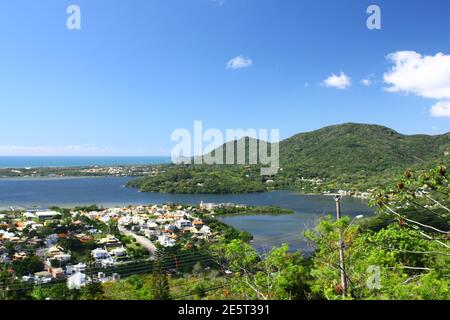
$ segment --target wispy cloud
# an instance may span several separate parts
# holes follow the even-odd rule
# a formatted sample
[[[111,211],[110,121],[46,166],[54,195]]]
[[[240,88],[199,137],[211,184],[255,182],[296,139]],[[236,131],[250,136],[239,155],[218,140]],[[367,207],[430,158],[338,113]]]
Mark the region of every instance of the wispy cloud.
[[[90,144],[84,144],[82,145],[49,146],[34,146],[12,145],[0,145],[0,156],[166,156],[171,153],[167,149],[161,148],[150,148],[146,147],[130,149],[126,148],[104,147],[100,147]]]
[[[376,83],[375,79],[375,75],[374,74],[370,74],[365,77],[365,78],[360,81],[362,85],[367,86],[367,87],[370,86],[374,85]]]
[[[399,51],[388,55],[387,58],[393,65],[391,69],[385,73],[383,78],[385,83],[390,86],[385,89],[389,92],[412,94],[420,97],[438,100],[439,102],[432,106],[430,114],[435,117],[448,117],[450,113],[450,77],[450,55],[439,53],[433,56],[422,55],[414,51]]]
[[[242,55],[235,57],[228,61],[226,65],[227,69],[231,69],[234,70],[251,67],[253,65],[253,61],[249,58]]]
[[[34,155],[57,156],[74,155],[72,156],[95,155],[112,155],[118,152],[113,148],[101,148],[94,145],[78,145],[56,146],[29,146],[7,145],[0,145],[0,155],[3,156],[11,155],[18,156],[32,156]]]
[[[326,86],[327,87],[331,87],[339,89],[345,89],[351,86],[351,78],[342,72],[340,73],[342,74],[338,75],[334,74],[334,73],[324,80],[322,84]]]
[[[215,3],[220,6],[224,5],[226,2],[226,0],[210,0],[210,1]]]

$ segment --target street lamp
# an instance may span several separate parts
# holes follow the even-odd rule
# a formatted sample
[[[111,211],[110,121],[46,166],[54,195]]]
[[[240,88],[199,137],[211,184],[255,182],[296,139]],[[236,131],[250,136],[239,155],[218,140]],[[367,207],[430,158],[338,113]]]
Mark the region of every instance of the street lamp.
[[[345,234],[354,222],[357,220],[364,218],[364,215],[357,215],[359,216],[355,216],[345,230],[344,233]]]

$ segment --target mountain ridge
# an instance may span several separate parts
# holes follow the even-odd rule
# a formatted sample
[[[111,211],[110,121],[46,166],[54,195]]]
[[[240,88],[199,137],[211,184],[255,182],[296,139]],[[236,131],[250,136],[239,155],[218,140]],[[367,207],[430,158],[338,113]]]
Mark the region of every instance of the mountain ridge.
[[[407,169],[420,170],[439,165],[450,165],[450,132],[439,135],[427,135],[421,134],[405,135],[387,127],[373,124],[343,123],[345,124],[327,126],[310,132],[299,133],[279,142],[279,169],[277,174],[271,177],[261,176],[259,168],[267,165],[248,165],[249,154],[249,143],[245,144],[245,155],[246,165],[203,165],[168,166],[168,171],[157,177],[150,177],[131,182],[131,186],[139,187],[143,191],[178,193],[227,193],[262,192],[268,188],[291,189],[312,193],[343,189],[365,190],[385,184],[391,180],[393,176],[399,175]],[[255,138],[244,137],[222,144],[224,164],[226,159],[226,146],[232,144],[236,146],[239,140],[247,142]],[[215,155],[217,148],[208,154]],[[268,144],[269,153],[273,145]],[[234,157],[236,163],[236,151]]]

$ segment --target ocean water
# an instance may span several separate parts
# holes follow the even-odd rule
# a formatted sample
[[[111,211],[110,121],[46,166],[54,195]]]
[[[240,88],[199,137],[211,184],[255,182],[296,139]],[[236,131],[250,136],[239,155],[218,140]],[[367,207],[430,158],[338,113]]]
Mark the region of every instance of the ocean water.
[[[125,165],[143,165],[152,164],[171,163],[171,157],[130,156],[0,156],[0,168],[23,168],[30,167],[34,168],[39,167],[61,167],[84,166],[102,166]]]
[[[262,252],[282,243],[288,243],[291,249],[297,249],[308,250],[308,244],[302,237],[303,231],[314,227],[322,216],[335,215],[335,202],[330,196],[300,195],[294,192],[286,191],[276,191],[264,193],[248,194],[226,194],[220,195],[143,193],[135,189],[124,187],[131,178],[123,177],[100,177],[96,178],[12,178],[0,179],[0,210],[12,207],[16,209],[44,209],[50,206],[70,207],[95,204],[106,207],[120,207],[129,205],[174,203],[198,205],[201,201],[206,202],[246,204],[261,206],[272,205],[293,209],[296,213],[291,215],[269,216],[259,215],[223,217],[219,219],[239,229],[251,232],[254,236],[253,246]],[[343,214],[352,217],[362,214],[369,217],[375,213],[363,200],[352,198],[344,198],[342,204]]]

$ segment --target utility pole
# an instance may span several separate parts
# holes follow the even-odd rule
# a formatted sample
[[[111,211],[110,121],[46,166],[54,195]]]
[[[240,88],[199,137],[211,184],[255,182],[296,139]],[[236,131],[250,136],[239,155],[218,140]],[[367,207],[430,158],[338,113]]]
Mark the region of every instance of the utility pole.
[[[179,271],[179,265],[178,260],[176,255],[174,255],[174,258],[176,267],[176,271]]]
[[[347,295],[348,288],[347,277],[345,269],[345,260],[344,253],[345,249],[344,238],[343,230],[340,230],[339,243],[339,265],[341,277],[341,283],[343,296]],[[341,218],[341,204],[340,202],[342,197],[340,195],[336,195],[335,194],[334,199],[336,203],[336,208],[337,220],[338,222]]]
[[[94,282],[94,273],[93,275],[94,269],[94,257],[91,255],[89,258],[88,262],[89,266],[90,272],[89,272],[91,280],[91,284],[95,283]]]

